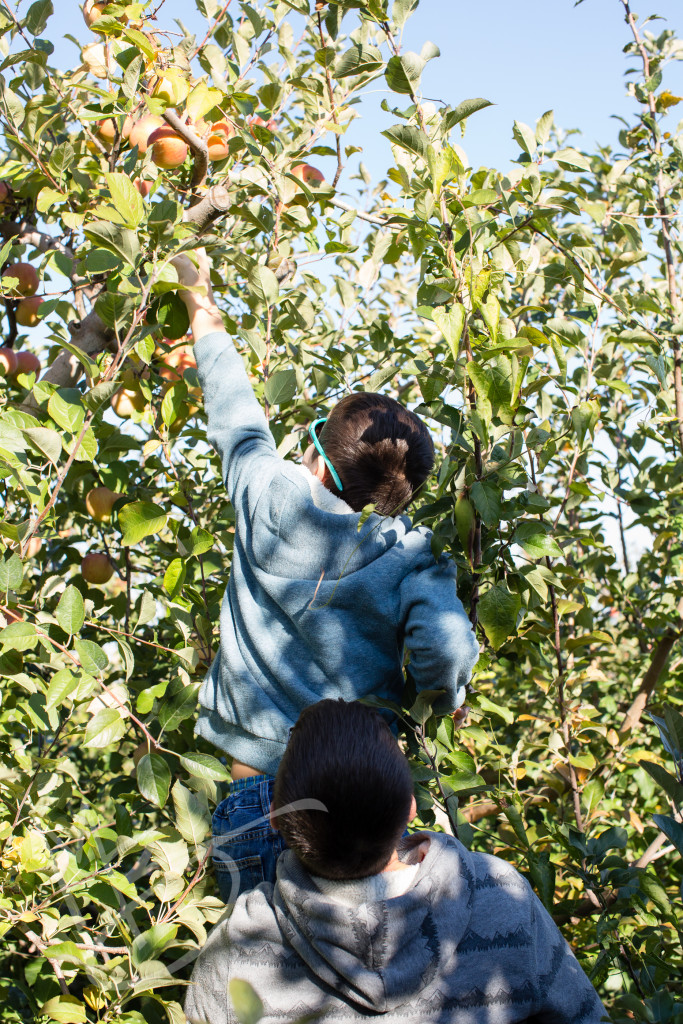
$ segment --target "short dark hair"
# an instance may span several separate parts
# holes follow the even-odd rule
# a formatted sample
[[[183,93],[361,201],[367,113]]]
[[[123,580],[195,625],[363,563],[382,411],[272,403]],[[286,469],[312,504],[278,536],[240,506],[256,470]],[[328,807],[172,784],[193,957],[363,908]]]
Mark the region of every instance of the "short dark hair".
[[[357,392],[346,396],[333,408],[323,428],[320,439],[326,454],[342,481],[343,491],[339,491],[332,479],[326,478],[325,485],[358,512],[371,503],[382,515],[397,515],[410,503],[415,491],[426,481],[434,462],[434,445],[428,430],[419,417],[388,396],[367,392]]]
[[[408,763],[386,721],[375,711],[357,702],[325,699],[305,709],[293,729],[275,779],[273,798],[273,811],[301,801],[317,800],[328,810],[291,810],[276,816],[275,822],[287,844],[312,874],[331,879],[355,879],[377,874],[386,867],[409,820],[413,785]]]

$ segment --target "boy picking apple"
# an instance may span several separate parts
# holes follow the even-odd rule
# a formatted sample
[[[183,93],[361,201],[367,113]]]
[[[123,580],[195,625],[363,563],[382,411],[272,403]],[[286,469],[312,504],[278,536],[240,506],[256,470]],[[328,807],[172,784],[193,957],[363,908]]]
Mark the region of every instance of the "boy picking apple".
[[[235,512],[234,558],[220,616],[220,649],[200,690],[197,732],[233,758],[230,792],[214,813],[214,860],[221,894],[226,901],[263,880],[274,880],[275,863],[284,843],[268,822],[274,777],[291,729],[305,707],[331,696],[351,701],[372,695],[381,700],[401,702],[404,650],[409,654],[408,672],[417,690],[442,690],[435,707],[439,714],[461,709],[454,719],[464,721],[465,687],[478,656],[478,643],[456,592],[456,567],[448,558],[433,559],[430,530],[414,527],[403,512],[433,468],[434,446],[423,421],[391,398],[373,393],[352,392],[308,428],[311,442],[300,465],[280,458],[263,412],[213,298],[208,257],[201,248],[193,253],[197,266],[185,255],[173,259],[182,285],[202,288],[181,293],[188,309],[208,421],[207,437],[221,457],[224,481]],[[358,530],[360,511],[370,503],[377,509]]]

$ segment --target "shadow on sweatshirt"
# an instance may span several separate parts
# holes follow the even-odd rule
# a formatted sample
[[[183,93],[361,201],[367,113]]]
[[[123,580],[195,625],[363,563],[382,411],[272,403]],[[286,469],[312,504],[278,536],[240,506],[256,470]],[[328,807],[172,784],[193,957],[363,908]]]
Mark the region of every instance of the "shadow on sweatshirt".
[[[265,1012],[260,1024],[295,1021],[302,1017],[334,1024],[382,1016],[383,1024],[509,1024],[529,1020],[560,1024],[594,1024],[608,1017],[595,991],[554,922],[527,883],[511,866],[496,857],[467,851],[457,840],[443,834],[421,833],[411,841],[429,839],[429,848],[405,894],[349,907],[322,893],[291,850],[280,857],[275,887],[266,883],[239,898],[232,913],[215,926],[196,964],[184,1009],[191,1024],[237,1024],[227,996],[229,982],[236,978],[248,980],[262,1000]]]

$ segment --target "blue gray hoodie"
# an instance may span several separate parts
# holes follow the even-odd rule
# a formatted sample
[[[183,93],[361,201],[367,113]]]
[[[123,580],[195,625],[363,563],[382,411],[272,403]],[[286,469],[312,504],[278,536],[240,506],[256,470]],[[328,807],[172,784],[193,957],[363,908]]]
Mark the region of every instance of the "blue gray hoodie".
[[[383,1024],[518,1024],[532,1020],[539,1024],[597,1024],[608,1017],[594,989],[548,913],[525,880],[511,866],[493,856],[467,851],[456,839],[439,833],[421,833],[411,838],[413,843],[429,838],[429,849],[405,892],[392,898],[367,898],[352,907],[335,899],[333,886],[324,894],[290,849],[278,858],[276,886],[266,882],[239,897],[232,911],[215,926],[196,963],[184,1005],[189,1024],[237,1024],[238,1018],[229,1001],[228,986],[234,978],[249,982],[263,1002],[262,1024],[319,1021],[329,1024],[351,1024],[381,1017]]]
[[[220,617],[220,648],[199,694],[198,734],[236,759],[264,772],[275,773],[291,729],[304,708],[324,698],[340,697],[348,701],[370,696],[399,703],[403,692],[403,650],[409,651],[409,671],[417,690],[443,690],[438,710],[443,713],[461,706],[479,648],[456,591],[456,567],[450,559],[432,557],[430,530],[413,527],[407,516],[387,517],[373,514],[359,527],[360,515],[331,493],[304,468],[279,457],[263,411],[255,397],[241,356],[226,333],[214,332],[200,339],[194,347],[208,418],[207,437],[222,459],[223,478],[236,515],[233,560]]]

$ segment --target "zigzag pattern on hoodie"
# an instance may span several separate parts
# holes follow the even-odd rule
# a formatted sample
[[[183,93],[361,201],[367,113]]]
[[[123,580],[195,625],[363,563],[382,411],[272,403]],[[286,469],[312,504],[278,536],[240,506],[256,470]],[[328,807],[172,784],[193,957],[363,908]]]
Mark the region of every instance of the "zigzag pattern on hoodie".
[[[334,899],[332,890],[323,894],[290,850],[280,856],[276,886],[264,883],[238,900],[231,915],[215,926],[195,966],[184,1009],[190,1024],[238,1024],[225,992],[232,978],[244,979],[254,987],[265,1007],[261,1024],[293,1023],[304,1017],[330,1024],[347,1024],[381,1016],[382,1024],[519,1024],[531,1017],[556,1024],[596,1024],[607,1016],[596,993],[552,919],[526,882],[511,866],[495,857],[468,851],[457,840],[442,834],[422,833],[420,839],[429,838],[429,849],[404,894],[348,906]]]

